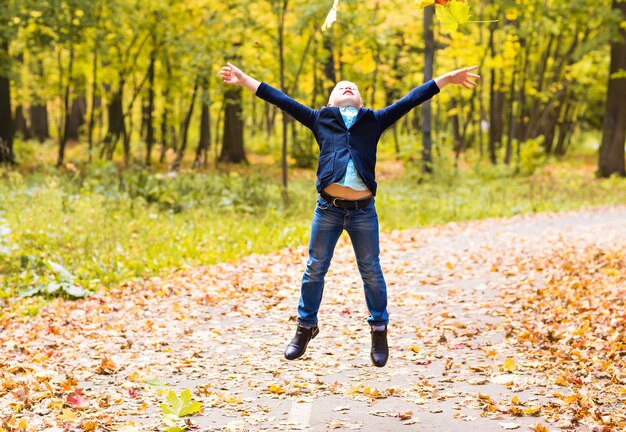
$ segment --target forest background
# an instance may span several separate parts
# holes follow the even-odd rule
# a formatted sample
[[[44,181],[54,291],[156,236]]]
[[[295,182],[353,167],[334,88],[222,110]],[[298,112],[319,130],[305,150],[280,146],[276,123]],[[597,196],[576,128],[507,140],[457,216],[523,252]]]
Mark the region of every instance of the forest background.
[[[422,82],[456,68],[478,64],[481,83],[474,91],[451,87],[405,117],[384,135],[379,146],[378,176],[381,187],[377,200],[383,231],[463,220],[569,209],[626,202],[624,147],[626,126],[626,2],[509,0],[471,2],[471,21],[450,32],[434,16],[434,8],[403,1],[341,0],[337,22],[324,32],[320,29],[332,3],[289,0],[219,2],[212,0],[5,0],[0,8],[0,183],[0,298],[39,295],[28,307],[33,314],[46,299],[57,295],[79,297],[124,281],[306,243],[315,196],[314,179],[318,149],[309,130],[241,88],[223,86],[216,73],[227,60],[311,107],[322,107],[336,81],[346,78],[358,84],[366,106],[376,108],[388,105]]]

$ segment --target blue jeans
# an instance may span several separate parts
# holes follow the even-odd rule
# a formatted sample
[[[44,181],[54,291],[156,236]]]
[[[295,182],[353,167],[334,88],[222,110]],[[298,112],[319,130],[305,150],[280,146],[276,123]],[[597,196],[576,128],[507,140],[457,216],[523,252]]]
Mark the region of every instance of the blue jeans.
[[[324,286],[324,280],[337,242],[344,229],[348,232],[355,252],[358,268],[363,281],[366,302],[370,315],[367,322],[371,325],[387,325],[388,321],[386,285],[379,260],[379,226],[374,201],[365,207],[357,210],[339,208],[318,197],[313,220],[309,245],[309,256],[302,281],[300,301],[298,307],[298,322],[301,326],[310,327],[317,325],[317,315],[321,303]]]

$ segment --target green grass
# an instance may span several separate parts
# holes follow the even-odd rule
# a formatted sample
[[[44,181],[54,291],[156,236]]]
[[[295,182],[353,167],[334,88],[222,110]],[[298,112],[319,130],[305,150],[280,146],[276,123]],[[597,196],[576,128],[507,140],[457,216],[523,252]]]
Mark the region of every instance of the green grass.
[[[99,162],[89,166],[61,170],[47,169],[21,174],[13,170],[0,171],[0,276],[0,297],[14,297],[23,290],[60,279],[46,262],[51,261],[59,264],[70,272],[77,285],[92,290],[103,289],[127,280],[165,274],[187,267],[233,260],[252,253],[263,253],[306,243],[316,196],[312,172],[296,172],[290,182],[290,206],[284,207],[281,186],[274,167],[240,167],[230,173],[213,170],[202,173],[187,171],[172,175],[136,169],[120,170],[112,164]],[[513,176],[511,170],[478,164],[455,172],[438,167],[435,176],[425,178],[414,166],[380,181],[377,206],[383,231],[412,228],[455,221],[471,220],[545,211],[555,211],[626,202],[626,180],[618,178],[599,180],[593,177],[593,161],[586,155],[566,162],[550,163],[529,176]]]

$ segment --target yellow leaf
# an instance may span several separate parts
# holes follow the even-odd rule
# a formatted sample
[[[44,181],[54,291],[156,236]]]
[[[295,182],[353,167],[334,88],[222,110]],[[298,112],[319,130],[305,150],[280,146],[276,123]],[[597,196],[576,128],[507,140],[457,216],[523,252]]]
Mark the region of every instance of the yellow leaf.
[[[98,422],[96,421],[88,421],[83,424],[82,427],[84,431],[96,431],[98,427]]]
[[[529,407],[523,409],[523,413],[526,415],[535,416],[539,415],[541,409],[537,406],[533,405]]]
[[[79,419],[76,415],[71,409],[66,408],[62,410],[62,414],[57,417],[58,420],[66,421],[71,423],[75,423],[79,421]]]
[[[503,369],[509,372],[512,372],[516,370],[517,368],[516,364],[514,360],[509,358],[510,359],[505,360],[504,364],[502,366]]]
[[[561,386],[565,386],[567,385],[567,381],[565,376],[564,375],[560,375],[555,381],[556,384]]]
[[[413,346],[409,346],[407,349],[410,351],[417,353],[420,351],[420,347],[415,345],[411,345]]]
[[[281,394],[285,393],[285,391],[282,387],[272,384],[269,386],[268,387],[268,391],[271,393],[277,394]]]
[[[352,386],[347,392],[348,395],[353,395],[357,394],[361,392],[361,386],[359,383],[358,385]]]
[[[372,398],[383,398],[383,396],[379,390],[377,389],[371,389],[367,384],[364,390],[363,389],[363,394]]]
[[[135,382],[143,382],[137,371],[135,371],[130,375],[129,375],[127,379],[130,381]]]

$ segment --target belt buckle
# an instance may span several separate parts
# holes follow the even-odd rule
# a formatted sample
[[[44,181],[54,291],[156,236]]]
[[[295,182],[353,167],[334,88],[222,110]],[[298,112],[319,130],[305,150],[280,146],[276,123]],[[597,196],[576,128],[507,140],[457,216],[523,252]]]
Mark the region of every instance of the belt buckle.
[[[335,197],[334,197],[332,201],[332,205],[336,207],[340,207],[336,204],[336,200],[339,198]]]

